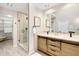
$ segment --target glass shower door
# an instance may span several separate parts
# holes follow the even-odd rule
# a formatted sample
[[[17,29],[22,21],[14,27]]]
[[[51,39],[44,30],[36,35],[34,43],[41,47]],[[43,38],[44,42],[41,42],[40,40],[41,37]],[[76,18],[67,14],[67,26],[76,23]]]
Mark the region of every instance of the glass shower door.
[[[18,29],[19,33],[18,31],[19,35],[19,45],[24,49],[27,51],[28,51],[28,19],[27,18],[28,16],[24,14],[19,13],[19,24],[17,25],[19,25]]]
[[[26,6],[26,13],[18,12],[17,11],[17,15],[18,21],[17,19],[18,23],[18,32],[17,30],[18,34],[18,44],[26,51],[27,51],[28,54],[29,50],[28,52],[29,48],[28,49],[29,45],[28,47],[29,42],[28,35],[29,37],[29,33],[28,26],[29,28],[28,23],[29,25],[28,20],[29,22],[28,17],[28,11],[29,13],[28,8],[29,7],[27,3]]]
[[[24,26],[23,33],[23,42],[24,48],[28,49],[28,46],[25,45],[28,45],[28,19],[25,18],[27,18],[24,14],[24,21],[23,26],[24,24],[23,28]]]

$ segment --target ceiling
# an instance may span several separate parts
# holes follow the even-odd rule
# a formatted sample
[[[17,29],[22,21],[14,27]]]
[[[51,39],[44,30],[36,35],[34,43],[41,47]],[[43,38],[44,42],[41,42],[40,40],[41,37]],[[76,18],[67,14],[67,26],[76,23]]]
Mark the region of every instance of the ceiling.
[[[15,11],[19,11],[24,13],[28,13],[28,4],[26,3],[0,3],[0,7],[7,8]],[[62,9],[60,8],[64,8],[62,7],[68,3],[34,3],[34,6],[40,10],[42,11],[46,11],[50,9],[52,9],[57,10],[55,11]]]
[[[12,10],[21,12],[26,13],[27,13],[28,7],[26,6],[29,6],[25,3],[0,3],[0,7],[6,8]]]
[[[37,3],[35,4],[36,8],[37,8],[43,11],[47,10],[52,8],[56,10],[61,8],[61,7],[65,5],[65,3]]]

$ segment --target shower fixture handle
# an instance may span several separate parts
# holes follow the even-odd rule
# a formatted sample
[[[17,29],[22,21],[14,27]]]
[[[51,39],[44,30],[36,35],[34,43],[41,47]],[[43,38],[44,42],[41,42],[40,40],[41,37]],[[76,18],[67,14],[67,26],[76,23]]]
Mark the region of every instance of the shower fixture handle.
[[[25,29],[26,30],[28,30],[27,26]]]

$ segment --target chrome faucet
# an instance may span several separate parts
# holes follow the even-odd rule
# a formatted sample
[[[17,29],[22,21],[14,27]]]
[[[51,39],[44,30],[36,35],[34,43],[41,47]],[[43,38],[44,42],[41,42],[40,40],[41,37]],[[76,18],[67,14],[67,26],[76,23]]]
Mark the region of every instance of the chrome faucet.
[[[48,35],[50,31],[47,31],[47,33]]]

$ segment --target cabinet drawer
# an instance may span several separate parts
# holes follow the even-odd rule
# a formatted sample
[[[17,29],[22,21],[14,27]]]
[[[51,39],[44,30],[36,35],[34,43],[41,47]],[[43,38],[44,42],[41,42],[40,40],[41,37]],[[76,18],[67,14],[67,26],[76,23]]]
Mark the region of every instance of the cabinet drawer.
[[[53,45],[59,47],[60,47],[60,42],[56,41],[48,40],[47,43],[48,41],[48,45]]]
[[[48,49],[49,48],[55,51],[60,51],[60,48],[50,45],[48,45]]]
[[[48,48],[48,52],[52,55],[59,55],[59,52],[55,50]]]

